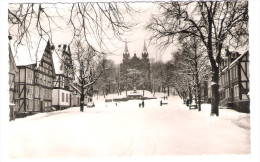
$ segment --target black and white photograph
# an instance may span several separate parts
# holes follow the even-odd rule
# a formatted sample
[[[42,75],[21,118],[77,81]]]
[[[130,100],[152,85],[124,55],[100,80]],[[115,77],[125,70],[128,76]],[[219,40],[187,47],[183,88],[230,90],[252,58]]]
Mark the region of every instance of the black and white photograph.
[[[259,22],[254,12],[258,6],[251,7],[260,3],[252,0],[188,1],[27,1],[6,1],[1,4],[1,73],[3,80],[1,80],[1,121],[1,155],[3,160],[61,160],[75,159],[82,160],[100,159],[106,161],[115,158],[119,161],[129,160],[138,161],[134,158],[145,158],[143,160],[161,161],[165,158],[181,158],[174,161],[191,160],[206,161],[218,159],[248,161],[259,160],[259,66],[259,44]]]

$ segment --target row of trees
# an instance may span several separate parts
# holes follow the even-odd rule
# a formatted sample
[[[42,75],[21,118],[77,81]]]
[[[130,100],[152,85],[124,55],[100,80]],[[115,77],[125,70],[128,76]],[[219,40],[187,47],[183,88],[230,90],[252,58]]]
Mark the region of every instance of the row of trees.
[[[209,60],[211,73],[211,88],[212,92],[211,109],[211,115],[219,115],[218,105],[219,107],[219,68],[223,51],[225,47],[231,47],[234,49],[248,44],[248,1],[201,1],[199,2],[173,2],[159,3],[160,14],[153,15],[149,23],[146,27],[152,33],[151,40],[156,42],[160,48],[164,48],[168,47],[176,43],[176,40],[182,40],[186,38],[190,39],[194,37],[199,41],[206,52]]]
[[[198,110],[201,111],[201,85],[208,80],[208,76],[210,72],[210,67],[208,58],[204,49],[203,51],[202,45],[199,40],[194,37],[186,38],[180,41],[182,47],[172,54],[173,58],[170,64],[169,63],[171,81],[174,86],[181,97],[185,100],[189,99],[189,101],[195,100],[196,105],[198,105]],[[194,93],[195,97],[192,97]]]

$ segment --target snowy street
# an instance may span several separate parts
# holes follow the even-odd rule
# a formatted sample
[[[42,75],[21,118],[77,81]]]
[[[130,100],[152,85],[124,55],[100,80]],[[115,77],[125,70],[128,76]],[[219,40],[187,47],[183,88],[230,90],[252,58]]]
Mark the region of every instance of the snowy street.
[[[220,109],[220,117],[210,117],[210,105],[206,104],[202,104],[202,111],[190,110],[183,104],[181,99],[177,96],[171,97],[167,100],[165,100],[168,104],[161,106],[159,105],[161,99],[145,100],[145,107],[140,109],[138,105],[141,101],[135,101],[121,102],[116,106],[114,102],[105,104],[103,97],[100,97],[98,101],[95,101],[96,108],[85,108],[83,113],[79,111],[79,107],[70,108],[65,110],[38,114],[10,122],[10,148],[11,158],[33,158],[56,157],[106,157],[153,156],[176,155],[233,154],[250,154],[250,122],[249,114],[239,113],[235,111],[226,109]]]

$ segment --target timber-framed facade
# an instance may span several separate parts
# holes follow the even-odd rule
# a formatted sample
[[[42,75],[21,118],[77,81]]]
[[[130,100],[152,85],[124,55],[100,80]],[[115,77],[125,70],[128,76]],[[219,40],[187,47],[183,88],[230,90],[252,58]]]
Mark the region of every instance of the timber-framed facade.
[[[16,112],[18,116],[23,115],[40,112],[52,111],[52,96],[53,80],[55,76],[55,71],[53,66],[52,55],[52,47],[49,42],[43,42],[44,49],[43,53],[39,56],[39,60],[34,60],[31,64],[17,65],[18,70],[18,74],[15,78],[15,91],[14,100],[15,104]]]
[[[229,107],[236,110],[240,112],[250,112],[250,99],[249,92],[250,88],[249,81],[250,74],[249,73],[249,53],[248,51],[242,54],[240,54],[236,52],[231,52],[227,51],[226,53],[226,57],[222,62],[222,64],[219,75],[220,76],[219,81],[220,79],[220,106],[225,107]]]
[[[70,48],[70,47],[64,44],[65,45],[58,45],[58,46],[53,55],[54,60],[54,64],[56,75],[54,81],[53,79],[53,84],[52,99],[53,97],[52,103],[53,107],[54,107],[59,110],[67,108],[72,106],[73,104],[72,91],[73,93],[72,84],[73,78],[71,53]]]

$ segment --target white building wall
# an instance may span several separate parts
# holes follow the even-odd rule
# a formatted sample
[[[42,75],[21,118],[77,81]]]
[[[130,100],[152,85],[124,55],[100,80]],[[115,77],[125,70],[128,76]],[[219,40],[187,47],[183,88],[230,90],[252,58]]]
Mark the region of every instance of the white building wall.
[[[71,92],[69,91],[65,91],[67,90],[60,89],[60,96],[59,94],[60,104],[62,106],[70,106],[70,96]],[[62,100],[62,97],[64,93],[64,100]],[[68,95],[68,100],[66,100],[66,95]]]
[[[58,105],[58,98],[59,94],[58,96],[59,90],[60,89],[52,89],[52,105],[56,105],[54,106]]]
[[[61,89],[53,89],[52,94],[52,105],[55,106],[59,105],[62,106],[70,106],[70,96],[71,92],[69,91],[68,91]],[[62,100],[62,96],[64,93],[64,100]],[[66,101],[66,95],[68,95],[68,99]]]
[[[79,104],[79,99],[80,95],[78,94],[76,95],[72,95],[72,105],[74,106],[78,106]]]

